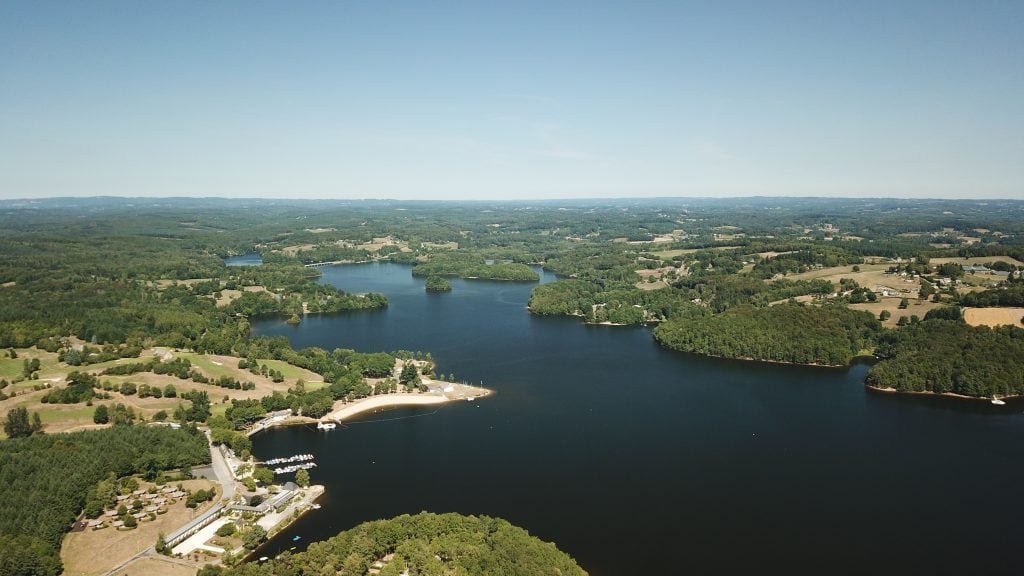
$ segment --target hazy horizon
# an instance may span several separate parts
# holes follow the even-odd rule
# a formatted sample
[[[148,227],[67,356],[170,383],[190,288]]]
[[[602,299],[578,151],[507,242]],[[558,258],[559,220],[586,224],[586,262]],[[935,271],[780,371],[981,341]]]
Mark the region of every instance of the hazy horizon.
[[[396,3],[176,4],[123,2],[0,3],[0,199],[98,196],[512,201],[653,198],[811,197],[1024,200],[1024,3],[986,1],[970,3],[913,1],[878,3],[642,2],[619,6],[577,2],[501,5]]]

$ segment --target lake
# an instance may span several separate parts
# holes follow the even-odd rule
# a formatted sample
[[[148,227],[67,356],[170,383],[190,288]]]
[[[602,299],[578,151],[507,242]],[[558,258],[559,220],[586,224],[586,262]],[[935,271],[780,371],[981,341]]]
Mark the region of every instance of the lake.
[[[425,510],[503,517],[572,555],[591,575],[784,570],[800,573],[843,570],[928,573],[1015,573],[1020,509],[1015,503],[1024,475],[1021,451],[1024,429],[1020,403],[999,408],[982,401],[896,396],[865,390],[866,364],[840,369],[788,366],[705,358],[661,349],[644,327],[592,327],[573,319],[532,317],[525,308],[533,284],[454,280],[451,294],[428,294],[406,265],[376,263],[324,268],[322,281],[350,292],[378,291],[388,295],[390,306],[381,311],[307,317],[294,327],[276,318],[252,322],[255,335],[286,335],[294,347],[431,351],[441,373],[497,390],[497,395],[475,402],[381,412],[324,433],[308,427],[278,428],[253,437],[254,453],[262,459],[308,451],[317,457],[311,480],[327,486],[321,509],[307,514],[259,552],[266,556],[336,534],[363,521]]]

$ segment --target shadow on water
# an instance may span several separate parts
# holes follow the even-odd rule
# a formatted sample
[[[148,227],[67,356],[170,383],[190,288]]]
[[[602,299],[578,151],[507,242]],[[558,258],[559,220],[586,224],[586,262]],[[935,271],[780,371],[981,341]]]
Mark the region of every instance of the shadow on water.
[[[570,553],[593,574],[763,571],[772,566],[799,573],[829,570],[998,573],[1014,572],[1017,516],[1013,498],[1024,476],[1019,450],[1024,434],[1017,402],[1004,407],[947,398],[905,397],[867,392],[862,384],[869,365],[860,362],[843,369],[777,365],[691,356],[661,349],[643,327],[591,327],[569,318],[537,318],[524,310],[532,285],[452,279],[453,291],[438,298],[429,296],[407,267],[379,263],[325,269],[322,281],[351,292],[381,291],[391,303],[384,311],[307,318],[294,328],[274,319],[253,321],[256,335],[286,335],[295,347],[430,350],[439,361],[438,372],[497,389],[495,397],[430,409],[403,408],[369,416],[331,433],[295,427],[269,431],[253,437],[254,453],[263,458],[309,452],[317,457],[311,479],[328,487],[320,509],[301,518],[261,550],[268,557],[294,546],[298,549],[367,520],[426,510],[501,516]]]

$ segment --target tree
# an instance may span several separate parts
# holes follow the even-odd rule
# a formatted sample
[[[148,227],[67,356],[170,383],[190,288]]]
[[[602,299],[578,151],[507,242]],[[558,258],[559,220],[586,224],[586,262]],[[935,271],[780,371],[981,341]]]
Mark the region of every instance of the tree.
[[[879,319],[880,321],[884,321],[888,320],[891,316],[891,312],[887,310],[882,310],[879,315]]]
[[[228,537],[232,535],[236,532],[236,525],[232,522],[228,522],[219,527],[216,531],[216,535],[222,537]]]
[[[109,421],[109,414],[108,409],[106,405],[101,404],[96,407],[94,411],[93,418],[94,423],[99,424],[107,424]]]
[[[243,538],[243,546],[246,548],[251,550],[255,548],[266,539],[267,535],[266,530],[257,524],[256,524],[247,532]]]
[[[930,296],[935,293],[933,286],[927,281],[921,278],[920,282],[919,295],[919,299],[926,300]]]
[[[158,553],[163,554],[167,553],[169,551],[167,545],[165,537],[163,532],[160,532],[155,545],[155,549]]]
[[[273,483],[274,477],[273,471],[268,468],[256,468],[252,474],[253,479],[260,483],[265,485],[269,485]]]
[[[20,406],[9,410],[4,425],[4,432],[10,438],[28,437],[32,435],[33,431],[33,427],[30,423],[29,413],[26,407]]]
[[[125,515],[123,518],[124,525],[129,528],[135,528],[137,525],[137,520],[131,515]]]
[[[127,426],[132,425],[135,417],[134,409],[128,407],[121,403],[116,403],[111,412],[110,420],[112,421],[114,426]]]
[[[909,302],[907,298],[902,298],[898,307],[900,309],[907,309],[909,305]]]
[[[27,379],[35,379],[33,374],[40,369],[41,364],[38,358],[30,359],[23,359],[23,368],[22,375]]]
[[[33,412],[32,419],[31,433],[37,433],[42,431],[43,425],[40,417],[38,412]]]
[[[190,399],[193,405],[186,411],[186,416],[189,421],[201,422],[205,422],[207,418],[211,415],[211,406],[208,394],[204,391],[197,391],[191,393]]]
[[[310,482],[310,477],[308,471],[305,469],[300,469],[296,472],[295,479],[295,483],[299,486],[304,488],[309,486]]]
[[[409,386],[414,386],[419,384],[420,380],[419,373],[414,363],[410,362],[406,362],[402,369],[399,380],[403,384]]]

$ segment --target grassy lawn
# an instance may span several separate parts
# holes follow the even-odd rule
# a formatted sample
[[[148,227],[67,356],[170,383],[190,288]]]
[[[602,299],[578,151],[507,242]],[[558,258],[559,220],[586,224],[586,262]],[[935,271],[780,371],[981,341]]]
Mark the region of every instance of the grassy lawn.
[[[261,365],[266,364],[269,369],[280,371],[286,379],[301,379],[306,380],[307,384],[311,382],[322,381],[322,377],[314,372],[295,366],[283,361],[267,359],[268,360],[257,360]]]
[[[95,406],[87,406],[83,403],[80,404],[54,405],[39,404],[33,411],[38,412],[43,423],[46,424],[58,422],[79,421],[83,421],[92,422],[92,417],[95,410]]]
[[[305,380],[309,392],[325,386],[320,375],[282,361],[266,359],[259,362],[281,372],[286,377],[283,383],[273,383],[268,379],[237,368],[238,358],[227,356],[209,356],[193,353],[174,353],[176,357],[188,359],[197,369],[215,378],[223,376],[256,383],[257,389],[246,391],[227,389],[180,379],[169,375],[158,375],[151,373],[101,377],[101,382],[109,382],[115,386],[108,400],[94,399],[94,406],[41,404],[40,399],[46,392],[32,390],[37,386],[52,386],[60,388],[68,372],[78,370],[97,373],[106,368],[120,363],[146,361],[151,357],[145,353],[141,359],[123,359],[85,366],[71,367],[57,361],[57,355],[33,349],[17,351],[19,358],[0,358],[0,377],[10,380],[21,375],[23,359],[37,357],[41,359],[40,379],[8,385],[3,392],[19,394],[0,403],[0,418],[14,406],[25,406],[31,412],[38,412],[48,432],[58,432],[92,424],[92,416],[97,404],[125,403],[149,421],[159,409],[171,414],[179,404],[190,404],[180,398],[181,394],[190,390],[203,390],[209,394],[214,414],[223,415],[230,403],[224,403],[224,398],[259,398],[275,391],[283,392],[299,379]],[[136,395],[124,396],[116,391],[124,381],[164,388],[171,383],[177,390],[179,398],[140,398]]]
[[[23,367],[23,359],[20,357],[16,359],[9,359],[5,352],[3,356],[0,360],[0,378],[6,379],[9,381],[13,378],[21,375]]]
[[[14,359],[9,358],[7,349],[0,350],[0,378],[9,380],[22,374],[24,359],[40,359],[40,368],[39,372],[42,377],[46,377],[61,365],[57,359],[57,354],[34,349],[17,349],[16,353],[18,357]]]
[[[236,364],[230,366],[223,362],[218,363],[204,355],[193,353],[175,353],[176,357],[188,359],[194,366],[198,367],[211,376],[217,378],[224,376],[238,379],[240,375]]]

